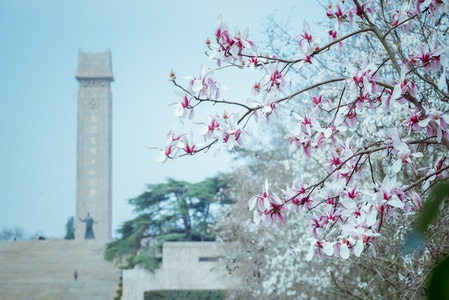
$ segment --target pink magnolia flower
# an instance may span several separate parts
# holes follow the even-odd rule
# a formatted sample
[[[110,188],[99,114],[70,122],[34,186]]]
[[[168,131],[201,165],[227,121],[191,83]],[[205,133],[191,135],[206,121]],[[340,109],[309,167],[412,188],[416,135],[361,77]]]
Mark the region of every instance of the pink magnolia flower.
[[[262,194],[254,196],[249,200],[248,204],[250,210],[256,208],[256,211],[254,213],[254,223],[258,224],[263,221],[270,220],[273,222],[275,219],[279,219],[283,223],[285,223],[285,220],[282,214],[287,212],[288,210],[283,204],[279,197],[276,194],[269,191],[268,179],[266,179],[262,189]]]
[[[172,130],[171,129],[167,135],[167,137],[165,149],[158,148],[156,147],[159,151],[157,155],[156,156],[156,161],[164,163],[168,158],[175,158],[179,155],[178,153],[181,147],[182,147],[182,143],[181,140],[185,134],[177,135],[175,135],[174,131]],[[154,147],[148,147],[151,149],[156,148]]]
[[[252,87],[251,90],[251,94],[255,96],[259,95],[261,91],[261,87],[260,82],[256,82]]]
[[[385,89],[381,95],[380,100],[382,104],[383,111],[386,112],[390,111],[391,105],[392,92],[391,90]]]
[[[446,9],[449,7],[449,3],[445,0],[418,0],[416,3],[416,12],[417,14],[421,14],[426,8],[429,8],[429,10],[432,14],[436,14],[437,13],[442,9]]]
[[[196,123],[202,125],[202,127],[199,132],[199,134],[203,136],[205,141],[208,139],[212,138],[220,127],[220,122],[216,119],[218,119],[218,116],[212,117],[209,116],[209,122],[207,123]]]
[[[243,54],[252,55],[258,52],[255,46],[254,42],[249,39],[250,34],[248,29],[242,32],[238,31],[236,33],[234,36],[231,35],[226,24],[222,22],[220,17],[218,21],[218,26],[215,32],[216,40],[218,44],[217,46],[210,45],[210,41],[208,44],[209,48],[212,50],[208,57],[217,59],[217,65],[220,66],[222,61],[233,63],[238,62],[243,63]]]
[[[272,63],[268,69],[266,69],[266,74],[262,80],[261,79],[261,83],[264,88],[265,89],[269,91],[273,88],[277,89],[279,91],[283,91],[284,87],[289,83],[289,79],[285,77],[281,70],[279,70],[279,66],[278,63]]]
[[[299,41],[299,45],[301,48],[305,40],[309,46],[310,45],[321,43],[319,37],[313,36],[310,29],[310,26],[307,21],[304,20],[303,25],[303,33],[296,36],[291,39],[296,39],[299,37],[300,37]]]
[[[355,217],[350,219],[349,221],[342,225],[342,233],[352,238],[357,240],[359,239],[366,242],[373,239],[371,238],[380,236],[380,233],[374,233],[373,229],[377,223],[377,211],[372,205],[368,204],[360,208],[360,215],[356,215]]]
[[[415,173],[416,171],[413,165],[412,158],[420,157],[424,156],[420,152],[416,152],[412,147],[412,146],[403,141],[401,135],[401,131],[398,127],[387,132],[387,135],[385,140],[385,144],[388,148],[387,149],[387,155],[394,154],[398,157],[393,164],[392,169],[394,173],[398,173],[401,169],[403,164],[406,164],[410,166]]]
[[[274,101],[273,102],[267,101],[267,103],[265,103],[257,101],[252,101],[252,103],[255,103],[259,109],[255,110],[253,114],[255,120],[258,121],[259,114],[259,110],[261,114],[265,116],[266,124],[269,124],[271,116],[277,117],[277,105],[278,103]]]
[[[319,258],[322,259],[323,256],[322,255],[323,242],[317,239],[313,238],[308,238],[307,240],[311,242],[311,244],[307,255],[306,256],[306,260],[309,261],[312,259],[315,251],[317,252]]]
[[[427,190],[431,184],[432,184],[442,177],[446,175],[441,172],[441,171],[444,165],[444,163],[446,159],[446,157],[442,156],[437,161],[434,167],[425,167],[418,170],[421,171],[427,176],[431,175],[430,176],[425,182],[423,185],[423,190]]]
[[[395,176],[391,177],[385,176],[383,182],[379,187],[379,191],[375,195],[375,200],[377,204],[378,211],[383,212],[389,214],[389,208],[403,208],[404,204],[403,200],[404,198],[404,194],[397,181]]]
[[[401,68],[401,76],[400,81],[396,83],[394,87],[392,97],[393,95],[393,99],[401,99],[404,94],[408,93],[412,96],[415,97],[417,94],[417,89],[416,84],[407,77],[407,71],[405,68]]]
[[[191,93],[194,95],[197,95],[201,97],[207,97],[213,99],[218,99],[220,95],[220,91],[219,84],[213,80],[212,75],[213,75],[213,71],[206,72],[206,68],[204,64],[201,66],[200,77],[187,77],[184,79],[190,79],[189,85]]]
[[[334,6],[331,4],[329,4],[327,8],[326,14],[328,18],[333,19],[333,18],[337,19],[339,25],[340,24],[344,22],[347,22],[347,16],[346,14],[339,4],[337,4]]]
[[[398,173],[401,169],[403,164],[406,164],[410,166],[415,173],[416,174],[418,173],[417,172],[413,165],[412,158],[423,157],[423,154],[419,152],[412,152],[410,148],[404,148],[398,152],[398,158],[394,163],[392,168],[393,172]]]
[[[333,41],[337,40],[338,36],[338,34],[336,30],[332,29],[331,28],[328,32],[328,34],[332,41]]]
[[[226,24],[227,23],[222,22],[221,17],[221,15],[218,19],[218,24],[217,28],[215,32],[215,37],[218,39],[226,39],[229,43],[232,39],[229,38],[229,35],[228,28]]]
[[[342,242],[348,246],[348,251],[359,258],[364,249],[365,245],[370,243],[373,239],[381,235],[373,232],[369,227],[372,225],[363,224],[363,216],[358,219],[362,219],[362,223],[350,224],[344,224],[342,227],[342,233],[349,235],[346,237],[341,237]],[[344,255],[348,254],[345,251],[343,254]],[[340,255],[342,255],[340,247]],[[343,250],[346,251],[346,249]]]
[[[429,70],[436,71],[441,68],[441,54],[443,54],[445,50],[439,46],[438,41],[434,41],[433,48],[428,51],[425,49],[423,45],[419,45],[419,50],[415,50],[416,55],[411,57],[410,61],[415,63],[420,62],[419,66],[424,68],[424,70]]]
[[[245,133],[245,131],[238,127],[239,114],[234,114],[228,115],[225,113],[223,118],[218,118],[217,120],[220,125],[220,127],[218,131],[220,136],[219,138],[223,143],[227,145],[228,149],[233,152],[236,150],[234,148],[237,143],[241,147],[243,144],[243,136]]]
[[[326,105],[330,107],[332,106],[330,99],[324,97],[324,92],[320,92],[318,96],[313,96],[312,99],[312,103],[313,107],[320,106],[318,107]]]
[[[309,116],[306,112],[302,116],[294,112],[292,113],[293,117],[299,121],[294,129],[290,128],[288,133],[283,137],[289,140],[289,152],[292,153],[296,152],[298,150],[302,150],[306,157],[310,157],[312,148],[318,148],[318,144],[313,137],[313,133],[322,130],[314,114],[314,111],[312,111]],[[332,130],[330,127],[329,130],[325,130],[328,134],[332,132]]]
[[[306,193],[307,192],[306,190],[303,182],[298,182],[291,188],[286,187],[288,188],[287,189],[283,191],[284,195],[284,199],[286,199],[290,200],[291,206],[292,206],[296,207],[296,211],[300,211],[299,210],[300,207],[311,208],[313,204],[313,202],[310,198]]]
[[[223,133],[223,142],[227,144],[228,145],[228,149],[233,152],[235,151],[235,144],[242,146],[243,143],[242,142],[241,136],[243,132],[241,129],[237,129],[237,130],[228,131]]]
[[[413,18],[410,18],[416,14],[411,7],[411,2],[406,2],[408,3],[403,3],[400,10],[395,10],[395,11],[391,16],[392,22],[392,26],[394,27],[401,26],[401,29],[406,33],[408,33],[413,26],[414,26],[415,22]]]
[[[218,46],[213,46],[209,44],[209,48],[213,49],[209,54],[209,58],[217,58],[217,65],[220,66],[222,61],[233,62],[235,58],[230,53],[233,46],[234,42],[229,32],[226,23],[221,22],[221,16],[218,19],[218,24],[217,28],[215,32],[215,36]]]
[[[340,212],[336,207],[336,199],[333,197],[327,199],[326,204],[327,204],[323,209],[321,213],[320,220],[320,222],[323,226],[332,225],[337,222],[341,222],[342,221],[342,217]]]
[[[238,31],[233,40],[234,40],[234,45],[239,49],[238,53],[241,54],[242,54],[244,49],[251,48],[255,47],[254,46],[254,42],[250,40],[249,39],[250,33],[248,28],[242,32]]]
[[[356,110],[356,106],[354,105],[349,104],[348,106],[347,104],[346,111],[343,113],[345,114],[344,125],[348,128],[350,129],[355,128],[358,122],[358,116]]]
[[[427,113],[427,117],[419,122],[418,124],[422,127],[426,127],[428,136],[430,137],[435,135],[436,133],[438,143],[439,142],[441,142],[443,135],[447,137],[448,135],[448,130],[449,116],[448,114],[444,114],[440,111],[437,110],[433,108],[431,108]],[[435,134],[434,130],[429,124],[432,120],[437,126],[437,131]]]
[[[361,4],[361,9],[355,5],[350,9],[347,12],[349,19],[350,23],[353,24],[356,19],[355,17],[357,17],[363,20],[366,18],[363,14],[363,12],[370,16],[371,21],[374,21],[375,15],[374,9],[370,5],[374,2],[372,1],[368,1],[366,2]]]
[[[349,66],[353,71],[352,81],[346,81],[349,86],[349,90],[353,98],[361,97],[361,94],[367,94],[371,95],[376,93],[377,88],[376,80],[380,79],[376,72],[378,68],[374,64],[370,63],[360,62],[360,66],[356,68]]]
[[[311,46],[305,43],[303,43],[303,44],[299,46],[299,54],[296,55],[292,58],[297,61],[297,67],[300,73],[302,73],[302,69],[305,64],[313,64],[314,60],[313,56],[316,49],[316,47]]]
[[[418,193],[417,193],[414,191],[413,190],[410,197],[414,205],[414,206],[413,210],[420,211],[423,209],[423,204],[421,198]]]
[[[259,68],[259,70],[263,70],[264,69],[264,65],[259,59],[257,54],[256,56],[252,56],[248,58],[247,63],[248,68],[253,69]]]
[[[321,218],[311,214],[308,214],[306,215],[309,220],[311,220],[311,233],[314,238],[317,239],[319,235],[321,235],[324,231],[324,223]]]
[[[197,148],[197,147],[192,140],[193,140],[193,135],[191,132],[190,136],[190,140],[185,136],[186,135],[182,136],[180,143],[178,145],[179,148],[182,148],[186,154],[192,155],[196,152]]]
[[[351,218],[356,218],[360,217],[363,213],[360,207],[361,206],[361,202],[356,201],[359,199],[347,197],[343,194],[345,192],[342,192],[341,197],[338,203],[340,207],[341,212],[341,216],[344,218],[353,217]]]
[[[395,153],[408,149],[408,147],[406,143],[402,141],[402,132],[400,128],[392,128],[386,132],[386,135],[384,144],[388,147],[388,151],[392,151]]]
[[[350,254],[349,246],[353,247],[349,244],[349,242],[346,238],[342,238],[342,239],[334,243],[334,252],[336,255],[342,259],[348,259]]]
[[[350,188],[347,186],[345,186],[341,194],[342,197],[346,197],[352,200],[360,199],[362,195],[358,190],[358,183],[355,183],[353,187],[351,188]]]
[[[280,201],[276,194],[270,192],[269,190],[268,179],[266,179],[264,184],[262,188],[262,194],[260,195],[253,196],[249,201],[249,209],[251,210],[257,207],[257,209],[264,211],[265,210],[270,208],[270,203],[272,202],[276,203],[280,203]]]
[[[323,251],[326,255],[331,256],[334,252],[334,242],[330,242],[325,240],[321,240],[312,238],[306,239],[311,242],[311,246],[310,247],[307,255],[306,256],[306,260],[309,261],[313,258],[314,252],[316,251],[319,258],[322,259],[323,257]]]
[[[182,101],[177,103],[173,103],[169,105],[175,105],[174,115],[182,119],[188,116],[188,119],[192,119],[194,115],[194,112],[193,107],[191,103],[193,98],[189,98],[187,94],[185,96],[184,94]]]
[[[337,152],[336,152],[334,148],[331,152],[331,158],[329,158],[327,162],[322,165],[326,167],[327,167],[327,171],[330,173],[337,168],[340,167],[344,159],[342,159],[342,156]]]
[[[270,209],[264,211],[263,213],[266,217],[266,219],[270,221],[272,225],[277,220],[278,220],[283,224],[285,225],[286,221],[283,215],[284,214],[288,212],[288,208],[285,205],[281,204],[272,203],[269,205],[271,205]]]
[[[340,167],[336,173],[335,174],[335,178],[339,184],[352,184],[358,181],[359,180],[363,179],[363,172],[361,168],[359,166],[357,157],[353,157]]]
[[[307,133],[301,132],[294,133],[292,132],[285,135],[284,138],[289,140],[289,152],[290,154],[294,153],[299,150],[301,150],[306,157],[309,158],[311,157],[311,152],[314,147],[315,149],[315,143],[314,139],[310,137]]]
[[[402,122],[402,124],[406,125],[408,134],[410,134],[412,130],[416,132],[420,130],[421,128],[419,124],[419,122],[423,120],[424,119],[421,114],[421,113],[418,108],[416,108],[412,110],[410,109],[408,109],[408,113],[409,115],[407,119]]]

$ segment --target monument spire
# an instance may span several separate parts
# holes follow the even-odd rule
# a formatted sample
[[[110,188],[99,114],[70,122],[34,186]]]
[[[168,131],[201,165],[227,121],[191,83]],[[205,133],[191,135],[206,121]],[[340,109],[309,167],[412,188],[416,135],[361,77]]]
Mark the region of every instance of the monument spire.
[[[109,84],[113,81],[111,55],[109,50],[102,53],[85,53],[80,50],[78,60],[78,68],[75,76],[79,83],[78,98],[77,162],[77,177],[75,239],[79,240],[84,238],[93,237],[98,240],[110,240],[112,235],[112,111],[112,96]],[[86,216],[92,217],[95,221],[95,226],[89,222],[85,224],[80,220],[85,220]],[[92,234],[86,234],[87,230],[93,230]],[[87,224],[91,224],[90,228],[86,228]]]

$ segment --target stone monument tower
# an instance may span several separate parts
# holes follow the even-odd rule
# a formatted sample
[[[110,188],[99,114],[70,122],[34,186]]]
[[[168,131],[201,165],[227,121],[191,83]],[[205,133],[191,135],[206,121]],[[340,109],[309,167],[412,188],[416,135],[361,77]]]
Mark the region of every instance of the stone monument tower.
[[[84,53],[80,49],[76,77],[79,83],[78,98],[77,162],[77,185],[75,231],[75,240],[89,239],[106,240],[111,239],[112,229],[112,202],[111,198],[112,168],[112,97],[110,85],[113,80],[111,54],[109,50],[103,53]]]

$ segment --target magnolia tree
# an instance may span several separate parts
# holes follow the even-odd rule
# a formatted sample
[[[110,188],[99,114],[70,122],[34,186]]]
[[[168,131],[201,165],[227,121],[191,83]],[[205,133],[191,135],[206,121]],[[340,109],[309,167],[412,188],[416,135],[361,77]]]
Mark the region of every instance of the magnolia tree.
[[[248,204],[256,224],[286,222],[290,213],[306,212],[309,220],[309,250],[305,258],[310,259],[316,254],[320,257],[324,254],[346,259],[352,255],[359,256],[365,249],[376,250],[374,243],[382,236],[384,225],[402,215],[412,214],[420,209],[427,190],[437,181],[448,178],[446,157],[449,146],[448,121],[448,58],[447,37],[449,0],[385,1],[355,1],[335,1],[327,6],[325,13],[329,21],[329,27],[314,33],[306,21],[302,30],[294,39],[296,46],[294,54],[288,57],[276,56],[261,50],[251,38],[248,30],[231,33],[224,22],[219,21],[214,40],[207,40],[210,67],[203,66],[199,75],[187,78],[185,83],[179,82],[174,72],[169,75],[174,84],[182,93],[180,101],[175,104],[175,115],[184,120],[192,120],[195,108],[209,104],[219,110],[202,121],[196,121],[200,126],[198,137],[184,133],[169,132],[167,143],[157,156],[158,161],[224,148],[235,151],[237,145],[244,146],[245,138],[251,134],[249,123],[269,122],[284,111],[292,118],[284,139],[290,155],[299,154],[312,161],[318,161],[320,166],[312,177],[307,174],[300,174],[289,180],[286,187],[280,190],[271,189],[269,176],[262,184],[262,193],[250,197]],[[214,74],[228,67],[233,67],[240,72],[259,72],[259,80],[248,88],[248,96],[243,99],[230,99],[222,96],[222,84],[214,79]]]
[[[302,213],[296,213],[290,216],[286,224],[266,227],[254,226],[250,218],[251,214],[247,209],[247,201],[258,189],[258,183],[267,176],[273,177],[272,188],[281,188],[293,173],[297,173],[295,164],[303,165],[300,157],[288,156],[287,151],[282,148],[280,141],[282,137],[276,129],[281,130],[276,122],[272,122],[269,129],[262,125],[265,133],[264,140],[267,134],[272,138],[263,142],[253,138],[251,142],[251,149],[240,151],[238,155],[237,165],[230,174],[231,180],[229,188],[224,191],[235,203],[222,213],[222,216],[212,228],[217,234],[217,240],[225,242],[227,247],[226,256],[221,259],[219,266],[229,273],[236,282],[234,289],[227,294],[228,299],[254,299],[258,298],[295,299],[311,299],[315,297],[322,298],[326,295],[343,295],[332,287],[332,279],[328,274],[330,263],[326,261],[327,268],[321,265],[321,261],[307,262],[302,259],[301,240],[306,238],[307,223]],[[309,164],[311,168],[305,165],[303,171],[312,171],[313,167]],[[340,272],[331,272],[339,277]]]
[[[274,226],[259,226],[251,224],[250,213],[247,209],[247,199],[258,190],[258,183],[268,176],[273,179],[269,185],[274,189],[282,188],[293,174],[306,174],[310,176],[309,180],[314,179],[314,171],[319,167],[318,163],[300,155],[287,155],[282,142],[283,133],[282,120],[275,120],[268,125],[258,127],[263,133],[263,142],[258,140],[256,132],[252,131],[251,149],[240,150],[231,168],[229,187],[223,191],[235,202],[221,213],[219,219],[212,226],[218,241],[226,242],[226,255],[220,259],[219,268],[231,274],[235,284],[233,289],[227,292],[227,299],[326,299],[332,297],[336,299],[350,298],[401,299],[417,299],[426,293],[428,274],[438,260],[448,252],[449,241],[446,232],[449,214],[445,210],[440,212],[438,220],[432,228],[432,234],[427,234],[425,243],[426,247],[405,255],[399,254],[416,216],[403,214],[383,225],[382,236],[377,239],[376,247],[377,257],[373,257],[369,251],[347,260],[332,257],[322,260],[305,261],[307,231],[308,221],[303,212],[291,214],[285,224],[274,224]],[[276,30],[279,37],[287,25]],[[278,24],[270,25],[270,30]]]
[[[337,299],[347,297],[364,299],[369,298],[384,299],[388,298],[401,299],[415,299],[425,293],[425,284],[427,275],[432,268],[435,260],[439,260],[448,249],[448,241],[445,233],[448,225],[448,213],[443,212],[432,230],[433,234],[426,239],[426,248],[404,255],[399,255],[400,250],[416,216],[402,214],[384,224],[382,230],[382,236],[377,239],[376,247],[377,257],[372,257],[370,250],[348,261],[333,257],[322,260],[305,261],[303,256],[307,253],[308,221],[303,212],[291,214],[285,224],[276,224],[272,226],[255,226],[250,219],[250,212],[245,208],[251,193],[257,193],[258,183],[268,176],[273,179],[271,185],[273,189],[283,188],[285,182],[294,174],[303,174],[307,180],[314,180],[316,171],[319,167],[318,163],[300,155],[286,155],[281,142],[283,134],[277,120],[268,126],[260,126],[265,134],[263,143],[254,137],[251,142],[251,149],[239,152],[236,166],[231,175],[232,180],[225,192],[236,203],[222,213],[222,216],[213,227],[217,234],[217,240],[226,242],[226,256],[221,259],[220,267],[226,270],[236,281],[235,289],[228,292],[228,299],[253,299],[257,298],[284,299],[324,299],[332,296]]]

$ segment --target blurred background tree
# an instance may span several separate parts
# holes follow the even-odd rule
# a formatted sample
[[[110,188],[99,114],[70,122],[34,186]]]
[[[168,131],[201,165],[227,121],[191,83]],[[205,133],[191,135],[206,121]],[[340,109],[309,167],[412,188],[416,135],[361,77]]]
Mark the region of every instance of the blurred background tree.
[[[228,180],[225,175],[219,175],[194,184],[169,178],[166,182],[157,184],[149,184],[146,191],[140,195],[129,200],[129,204],[134,207],[135,218],[124,223],[117,231],[121,237],[107,244],[105,255],[105,259],[109,261],[116,261],[122,268],[132,268],[136,265],[140,265],[149,270],[153,270],[158,267],[163,243],[167,241],[211,241],[216,238],[209,229],[209,225],[215,222],[218,213],[223,205],[230,202],[221,191],[226,187]]]

